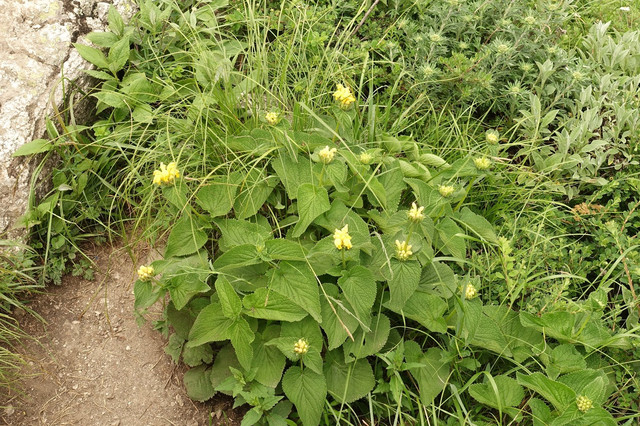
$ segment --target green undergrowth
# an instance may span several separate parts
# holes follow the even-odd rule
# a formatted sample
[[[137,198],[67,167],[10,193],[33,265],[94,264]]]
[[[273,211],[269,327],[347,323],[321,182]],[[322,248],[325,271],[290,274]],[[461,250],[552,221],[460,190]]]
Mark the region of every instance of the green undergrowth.
[[[248,408],[242,424],[573,424],[632,424],[638,417],[637,349],[638,307],[635,283],[640,276],[637,235],[639,226],[638,117],[639,34],[622,25],[596,22],[600,5],[563,1],[526,2],[494,1],[273,2],[223,0],[199,2],[140,2],[140,12],[127,24],[112,8],[107,32],[88,35],[89,44],[75,47],[96,68],[85,71],[100,83],[87,96],[96,101],[97,120],[82,125],[73,121],[72,105],[48,128],[49,138],[26,145],[17,155],[41,153],[63,159],[53,174],[53,191],[34,204],[23,220],[43,249],[46,280],[56,282],[64,272],[91,275],[90,262],[77,247],[85,238],[133,234],[164,247],[164,258],[140,267],[134,290],[140,319],[153,304],[162,304],[165,316],[154,325],[169,337],[167,354],[191,367],[183,379],[190,397],[203,402],[222,392]]]

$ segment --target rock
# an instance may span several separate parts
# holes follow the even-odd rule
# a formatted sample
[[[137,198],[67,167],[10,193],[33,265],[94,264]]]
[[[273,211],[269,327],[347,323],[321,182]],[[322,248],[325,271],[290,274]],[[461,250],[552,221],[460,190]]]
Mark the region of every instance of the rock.
[[[0,0],[0,28],[4,28],[0,36],[0,146],[0,199],[4,203],[0,213],[0,235],[11,229],[19,216],[25,213],[28,203],[32,176],[41,158],[21,157],[12,158],[13,151],[31,140],[43,137],[45,133],[45,117],[53,115],[53,105],[61,105],[63,97],[61,82],[62,72],[66,81],[65,87],[70,87],[69,80],[76,80],[80,86],[87,86],[90,81],[82,72],[88,65],[72,47],[72,43],[79,41],[89,32],[105,30],[108,10],[112,2],[126,18],[133,14],[133,7],[129,0],[112,0],[108,2],[93,0]],[[17,238],[24,233],[14,229],[8,236]],[[46,180],[46,169],[40,175],[41,180]]]

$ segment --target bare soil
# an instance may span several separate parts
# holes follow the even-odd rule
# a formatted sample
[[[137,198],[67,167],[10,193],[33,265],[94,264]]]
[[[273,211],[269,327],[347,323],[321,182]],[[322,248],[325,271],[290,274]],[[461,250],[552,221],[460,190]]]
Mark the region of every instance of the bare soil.
[[[238,415],[231,410],[232,401],[228,399],[215,399],[205,404],[193,402],[187,396],[182,383],[185,367],[176,365],[164,351],[166,339],[147,322],[139,327],[134,314],[133,283],[136,277],[136,269],[126,251],[121,247],[102,246],[89,251],[98,266],[93,282],[69,275],[60,287],[51,287],[33,300],[31,307],[45,320],[46,324],[24,313],[17,313],[21,327],[34,338],[24,342],[20,350],[26,360],[18,390],[9,395],[0,395],[0,424],[19,425],[92,425],[133,426],[177,425],[186,426],[227,424],[232,425],[239,424]],[[136,250],[137,257],[145,264],[158,256],[150,250]],[[152,315],[159,319],[160,311]]]

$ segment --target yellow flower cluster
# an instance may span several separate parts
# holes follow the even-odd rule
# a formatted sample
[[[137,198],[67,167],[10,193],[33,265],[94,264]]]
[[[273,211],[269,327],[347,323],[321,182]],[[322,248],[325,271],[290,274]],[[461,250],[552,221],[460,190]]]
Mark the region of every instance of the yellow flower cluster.
[[[294,351],[296,354],[303,355],[307,353],[308,351],[310,346],[306,340],[307,339],[300,339],[295,343],[294,347]]]
[[[154,269],[152,266],[147,266],[143,265],[141,266],[140,266],[137,272],[138,276],[141,281],[147,281],[151,279],[155,274]]]
[[[265,119],[270,125],[274,125],[278,124],[279,120],[279,114],[275,112],[270,112],[265,115]]]
[[[339,103],[340,108],[345,110],[350,107],[352,103],[354,103],[356,99],[349,88],[342,85],[343,84],[337,84],[337,90],[333,94],[334,99]]]
[[[413,253],[411,250],[412,246],[408,244],[408,241],[405,241],[401,242],[397,239],[395,243],[396,245],[396,255],[399,260],[404,261],[408,259]]]
[[[167,165],[163,163],[160,164],[160,170],[155,170],[154,173],[153,183],[158,185],[165,184],[169,184],[173,183],[175,179],[180,177],[180,174],[178,170],[175,162],[172,162]]]
[[[351,237],[348,232],[348,223],[340,230],[336,228],[333,236],[334,240],[334,244],[338,250],[347,249],[352,249]]]
[[[488,130],[485,135],[486,141],[491,144],[496,144],[499,142],[499,138],[500,136],[498,131],[494,130]]]
[[[438,190],[441,196],[446,198],[453,194],[453,193],[455,190],[456,189],[452,186],[446,185],[439,185],[438,188]]]
[[[326,147],[319,151],[318,155],[320,159],[321,163],[328,164],[332,162],[337,152],[337,148],[329,148],[329,146],[326,146]]]
[[[475,167],[479,170],[486,170],[490,168],[491,166],[491,160],[485,157],[474,158],[474,163]]]
[[[368,165],[373,161],[373,156],[370,154],[366,152],[362,152],[359,157],[359,161],[363,164]]]
[[[588,397],[581,395],[576,398],[576,400],[577,406],[580,411],[585,412],[592,408],[593,404],[591,400]]]
[[[411,221],[416,222],[421,222],[425,217],[424,212],[423,214],[424,208],[424,206],[418,207],[416,203],[414,201],[411,208],[408,212],[408,216]]]
[[[470,300],[477,296],[477,291],[475,287],[471,284],[468,284],[465,291],[465,298],[468,300]]]

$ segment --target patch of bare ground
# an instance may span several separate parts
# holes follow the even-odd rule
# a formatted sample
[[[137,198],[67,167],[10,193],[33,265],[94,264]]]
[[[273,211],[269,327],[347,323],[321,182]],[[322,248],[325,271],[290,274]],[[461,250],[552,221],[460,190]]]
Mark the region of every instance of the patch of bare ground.
[[[45,320],[45,324],[28,315],[20,315],[20,325],[33,339],[24,342],[20,350],[27,362],[22,372],[19,390],[7,395],[0,395],[0,424],[19,425],[179,425],[184,426],[229,424],[240,424],[238,415],[231,410],[231,399],[215,399],[205,404],[193,402],[187,396],[182,383],[184,366],[176,366],[164,352],[166,339],[148,322],[139,327],[134,314],[133,283],[136,277],[136,271],[130,257],[122,246],[110,247],[105,246],[92,249],[90,254],[98,265],[94,282],[67,275],[61,286],[49,288],[33,300],[31,306]],[[136,257],[145,261],[155,258],[151,250],[136,250]],[[154,312],[157,319],[161,312]]]

